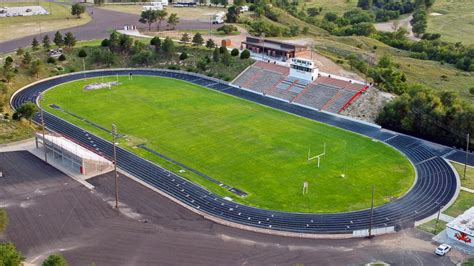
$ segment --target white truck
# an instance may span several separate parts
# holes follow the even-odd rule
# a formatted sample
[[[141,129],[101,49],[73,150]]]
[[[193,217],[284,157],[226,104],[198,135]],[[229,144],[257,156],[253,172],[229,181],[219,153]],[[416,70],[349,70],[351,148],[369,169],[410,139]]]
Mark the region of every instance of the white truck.
[[[220,24],[224,23],[225,18],[226,14],[224,12],[220,12],[216,14],[211,18],[211,24]]]

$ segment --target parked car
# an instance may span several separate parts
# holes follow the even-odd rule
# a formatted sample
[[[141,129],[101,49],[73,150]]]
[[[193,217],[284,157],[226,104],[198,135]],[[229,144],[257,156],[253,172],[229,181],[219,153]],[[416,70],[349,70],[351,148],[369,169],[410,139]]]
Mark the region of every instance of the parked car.
[[[442,244],[438,246],[435,250],[435,254],[440,256],[444,256],[446,254],[451,250],[451,246],[447,244]]]

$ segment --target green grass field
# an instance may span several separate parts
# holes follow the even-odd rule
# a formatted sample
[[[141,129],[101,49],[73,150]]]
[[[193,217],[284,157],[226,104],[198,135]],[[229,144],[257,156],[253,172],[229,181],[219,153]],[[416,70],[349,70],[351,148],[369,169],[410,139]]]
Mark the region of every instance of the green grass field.
[[[442,14],[439,16],[428,16],[428,32],[439,33],[442,35],[442,39],[451,42],[462,42],[467,45],[474,44],[474,3],[470,0],[436,0],[432,8],[431,12]]]
[[[132,82],[120,76],[121,85],[106,89],[87,91],[83,89],[84,85],[102,80],[101,78],[82,80],[61,85],[47,92],[42,104],[50,111],[109,140],[110,135],[71,116],[48,106],[55,104],[66,110],[105,127],[115,122],[120,133],[128,136],[120,141],[121,146],[162,165],[170,170],[177,172],[180,168],[134,146],[145,143],[147,147],[249,194],[246,198],[241,198],[196,175],[187,172],[180,175],[222,196],[229,196],[238,202],[262,208],[298,212],[325,212],[348,211],[370,208],[371,186],[376,185],[375,201],[377,205],[388,202],[390,198],[402,196],[414,182],[414,172],[410,162],[394,149],[365,137],[259,105],[188,83],[165,78],[136,76]],[[315,161],[307,162],[308,150],[310,146],[313,154],[322,152],[324,142],[327,146],[326,156],[321,159],[321,168],[316,168]],[[303,197],[302,188],[304,180],[309,182],[309,193]],[[104,81],[114,79],[110,77]]]

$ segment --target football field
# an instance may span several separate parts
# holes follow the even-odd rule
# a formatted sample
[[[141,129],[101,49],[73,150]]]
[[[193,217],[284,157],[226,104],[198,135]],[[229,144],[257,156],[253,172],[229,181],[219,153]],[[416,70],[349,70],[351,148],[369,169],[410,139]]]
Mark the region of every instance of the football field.
[[[94,78],[62,84],[47,91],[41,104],[46,110],[110,141],[112,136],[101,128],[110,128],[113,122],[117,125],[118,131],[123,137],[119,139],[120,146],[161,165],[221,196],[227,196],[238,202],[260,208],[295,212],[334,212],[358,210],[370,207],[372,186],[375,185],[375,204],[380,205],[404,194],[414,182],[414,171],[409,161],[398,152],[384,144],[359,135],[227,95],[182,81],[167,78],[135,76],[132,81],[122,75],[119,79],[120,85],[92,90],[84,90],[85,85],[116,80],[115,77]],[[229,186],[247,193],[246,197],[241,197],[188,170],[184,171],[176,162],[198,171]],[[317,159],[308,161],[309,149],[312,156],[323,153],[325,144],[326,150],[317,169]],[[308,182],[308,194],[303,194],[303,182]],[[156,152],[175,161],[171,162],[159,157]],[[148,151],[136,146],[144,144]],[[90,122],[81,121],[78,116]]]

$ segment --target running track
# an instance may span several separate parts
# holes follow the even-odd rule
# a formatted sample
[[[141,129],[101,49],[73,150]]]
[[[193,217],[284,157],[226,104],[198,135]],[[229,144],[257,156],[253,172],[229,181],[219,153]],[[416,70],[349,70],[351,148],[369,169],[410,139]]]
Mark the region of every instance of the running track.
[[[164,76],[183,80],[215,90],[311,119],[361,134],[386,143],[396,148],[406,155],[416,168],[418,177],[413,187],[405,196],[392,202],[375,208],[373,219],[373,228],[395,226],[396,229],[413,226],[414,222],[434,214],[451,200],[456,193],[457,183],[455,175],[443,156],[459,156],[458,152],[450,148],[415,138],[315,111],[235,88],[224,82],[190,73],[165,70],[135,69],[133,70],[102,70],[87,73],[87,77],[110,75],[128,75],[131,71],[135,75]],[[168,171],[125,150],[119,148],[117,161],[120,169],[138,178],[189,207],[222,220],[256,228],[299,233],[319,234],[336,233],[350,234],[355,230],[367,229],[369,225],[369,210],[330,214],[312,214],[279,212],[259,209],[227,201],[196,185]],[[45,122],[48,129],[64,135],[104,156],[112,157],[112,144],[45,111]],[[14,109],[28,101],[36,102],[37,95],[48,88],[66,82],[83,78],[83,74],[75,73],[68,76],[62,76],[39,82],[17,92],[11,99],[11,104]],[[470,156],[470,164],[473,165],[474,156]],[[34,121],[39,122],[39,115],[35,115]]]

